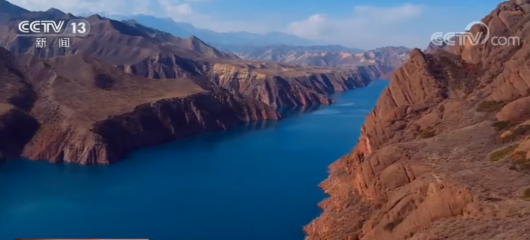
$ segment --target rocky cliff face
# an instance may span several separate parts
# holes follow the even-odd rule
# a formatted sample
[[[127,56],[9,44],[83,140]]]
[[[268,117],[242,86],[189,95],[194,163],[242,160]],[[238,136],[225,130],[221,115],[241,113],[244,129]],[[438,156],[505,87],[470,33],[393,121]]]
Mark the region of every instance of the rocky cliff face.
[[[249,121],[266,120],[275,120],[281,117],[274,111],[275,107],[323,104],[330,104],[329,94],[364,86],[383,75],[387,70],[372,65],[347,69],[326,69],[265,62],[244,61],[233,55],[219,51],[196,38],[182,39],[161,31],[143,26],[133,21],[119,22],[95,15],[85,19],[91,23],[91,33],[84,38],[71,38],[72,45],[67,50],[58,48],[58,38],[53,37],[47,38],[47,48],[39,49],[34,47],[34,38],[16,38],[18,20],[22,17],[30,19],[71,19],[76,17],[54,9],[45,12],[15,11],[2,12],[0,35],[4,36],[0,44],[18,56],[0,48],[0,68],[3,72],[0,79],[0,104],[6,107],[5,123],[0,133],[0,142],[17,134],[28,124],[19,141],[6,143],[0,150],[15,156],[21,155],[30,159],[45,159],[55,162],[75,162],[83,164],[107,164],[118,160],[134,149],[151,146],[206,131],[224,129]],[[16,7],[4,1],[5,5]]]
[[[0,114],[0,161],[4,160],[9,157],[17,157],[21,155],[24,147],[31,139],[38,129],[39,125],[38,121],[24,112],[11,106],[3,105],[2,108],[4,108]]]
[[[328,96],[333,93],[352,89],[365,86],[375,79],[383,75],[380,69],[374,66],[360,67],[348,70],[308,68],[295,68],[288,66],[277,65],[276,68],[262,64],[258,66],[254,65],[236,66],[228,64],[215,64],[206,66],[204,70],[209,79],[219,86],[241,94],[258,100],[274,107],[297,106],[307,105],[328,104],[332,101]]]
[[[77,55],[47,59],[41,59],[27,55],[15,57],[4,49],[0,49],[0,90],[0,125],[0,152],[12,157],[22,156],[34,160],[48,160],[52,162],[73,162],[83,164],[108,164],[123,158],[132,150],[164,143],[194,134],[210,131],[226,129],[246,122],[264,120],[278,120],[280,117],[273,108],[261,102],[232,93],[225,89],[213,86],[203,88],[187,78],[159,79],[155,80],[129,75],[106,63],[90,58]]]
[[[153,57],[149,57],[138,63],[129,65],[122,65],[118,67],[128,73],[144,77],[158,79],[181,77],[190,77],[198,84],[205,87],[212,86],[221,87],[238,94],[255,99],[273,107],[297,106],[323,104],[328,104],[332,101],[328,96],[333,93],[365,86],[374,80],[379,78],[389,71],[389,69],[382,69],[374,65],[361,66],[348,69],[330,69],[311,67],[304,67],[266,62],[236,61],[228,60],[220,61],[198,60],[187,59],[171,54],[160,54]]]
[[[221,92],[207,92],[195,94],[184,98],[170,98],[136,106],[132,111],[116,115],[110,116],[106,119],[94,123],[89,127],[80,127],[67,121],[43,126],[30,143],[22,155],[30,159],[46,159],[52,162],[73,162],[83,164],[108,164],[120,160],[133,150],[157,145],[204,132],[228,129],[246,122],[264,120],[278,120],[279,116],[275,111],[257,102],[237,98],[232,95]]]
[[[58,38],[47,38],[47,49],[35,48],[34,38],[16,38],[19,14],[10,13],[11,18],[0,19],[0,35],[6,36],[0,40],[0,45],[15,53],[35,55],[44,58],[52,58],[57,56],[80,55],[92,57],[111,64],[128,73],[138,76],[154,79],[169,79],[183,77],[189,78],[205,88],[220,86],[232,92],[261,101],[274,107],[319,104],[328,104],[331,100],[326,96],[331,93],[360,87],[394,70],[393,60],[404,54],[405,49],[393,48],[377,50],[354,57],[356,62],[366,66],[357,67],[353,65],[346,69],[325,70],[313,67],[306,67],[268,62],[245,61],[232,54],[219,51],[193,36],[187,39],[182,39],[161,31],[143,26],[133,21],[120,22],[104,18],[97,15],[86,18],[91,24],[91,34],[82,38],[73,38],[71,47],[66,50],[58,48]],[[37,19],[74,18],[74,16],[55,11],[45,12],[24,12],[24,17]],[[322,66],[336,66],[330,63]],[[330,46],[331,50],[338,48]]]
[[[529,107],[528,95],[530,84],[526,76],[530,53],[528,23],[530,19],[530,1],[513,1],[500,4],[490,15],[483,19],[490,29],[492,36],[520,37],[521,43],[509,46],[498,46],[488,42],[484,45],[474,46],[467,44],[430,50],[427,54],[417,49],[411,52],[409,61],[392,75],[390,86],[385,90],[371,114],[367,116],[358,145],[353,151],[330,166],[329,178],[320,185],[330,197],[320,204],[323,214],[305,228],[307,239],[521,239],[530,238],[529,226],[530,188],[528,125],[530,115],[525,109]],[[484,31],[476,26],[471,32]]]

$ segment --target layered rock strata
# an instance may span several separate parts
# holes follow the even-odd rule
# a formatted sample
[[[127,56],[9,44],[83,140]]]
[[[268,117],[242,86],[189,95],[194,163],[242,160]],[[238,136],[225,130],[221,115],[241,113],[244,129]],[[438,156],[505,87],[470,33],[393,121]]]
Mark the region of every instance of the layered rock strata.
[[[83,164],[108,164],[123,158],[132,150],[156,145],[207,131],[227,129],[246,122],[264,120],[278,120],[280,116],[273,108],[261,102],[238,95],[218,87],[203,88],[190,79],[184,78],[157,80],[138,77],[121,72],[113,66],[91,58],[76,55],[42,60],[36,57],[26,55],[16,57],[1,48],[0,69],[2,73],[0,99],[0,151],[13,157],[20,156],[35,160],[48,160],[54,162],[73,162]]]
[[[430,49],[428,54],[416,49],[411,52],[409,61],[393,74],[389,87],[384,91],[372,113],[367,116],[357,148],[330,166],[329,178],[320,185],[330,197],[319,204],[324,213],[305,228],[308,240],[379,239],[530,239],[530,170],[529,152],[530,114],[526,110],[530,105],[528,98],[530,86],[527,75],[530,59],[529,33],[530,1],[515,0],[502,3],[490,14],[482,20],[490,29],[492,36],[516,37],[521,39],[520,44],[500,46],[487,41],[485,45],[466,44],[438,49]],[[472,33],[486,30],[477,26],[472,29]]]

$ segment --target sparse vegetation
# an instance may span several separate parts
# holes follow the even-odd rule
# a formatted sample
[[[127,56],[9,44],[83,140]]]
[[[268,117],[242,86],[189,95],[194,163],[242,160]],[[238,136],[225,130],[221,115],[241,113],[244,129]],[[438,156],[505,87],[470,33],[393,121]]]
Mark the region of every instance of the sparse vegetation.
[[[435,131],[431,128],[433,127],[428,127],[428,128],[421,131],[420,136],[422,138],[427,139],[425,138],[430,138],[435,136]]]
[[[526,161],[526,156],[527,152],[523,151],[518,151],[514,153],[513,153],[510,158],[514,161],[516,162],[521,161]]]
[[[490,160],[493,161],[497,161],[501,160],[514,151],[517,147],[517,145],[514,145],[498,150],[495,151],[490,154]]]
[[[404,220],[402,217],[398,217],[398,218],[388,223],[384,226],[384,229],[388,231],[391,231],[397,226]]]
[[[523,193],[522,199],[528,201],[530,201],[530,188],[527,188]]]
[[[519,151],[511,155],[511,157],[510,157],[513,162],[512,166],[510,168],[511,170],[515,170],[520,172],[524,172],[528,173],[529,170],[530,172],[530,159],[527,158],[527,152],[523,151]]]
[[[476,110],[479,112],[494,112],[499,110],[503,108],[506,103],[507,102],[501,101],[482,101],[478,106]]]
[[[435,136],[435,135],[434,131],[430,130],[425,130],[421,132],[420,136],[423,138],[430,138]]]
[[[513,129],[509,135],[504,136],[501,140],[503,143],[514,141],[521,137],[528,135],[530,135],[530,125],[519,125]]]
[[[495,122],[491,125],[498,131],[502,131],[510,128],[513,125],[508,121],[498,121],[496,122]]]
[[[513,133],[515,136],[528,135],[526,134],[530,133],[530,125],[521,125],[519,126],[518,126],[514,129]]]

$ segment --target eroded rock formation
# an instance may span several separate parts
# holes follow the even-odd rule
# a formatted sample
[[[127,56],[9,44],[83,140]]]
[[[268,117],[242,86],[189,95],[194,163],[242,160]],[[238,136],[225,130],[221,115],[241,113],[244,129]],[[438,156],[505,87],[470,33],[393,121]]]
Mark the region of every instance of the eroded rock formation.
[[[19,8],[5,1],[0,0],[0,25],[1,45],[9,50],[0,49],[0,69],[2,73],[0,81],[0,121],[0,151],[10,156],[57,162],[74,162],[84,164],[108,164],[122,158],[132,150],[155,145],[206,131],[225,129],[248,121],[275,120],[281,118],[275,109],[279,107],[324,104],[332,102],[328,95],[337,92],[364,86],[383,75],[387,69],[381,69],[374,65],[348,69],[329,69],[296,66],[267,62],[244,61],[232,54],[222,52],[206,44],[196,37],[184,39],[139,24],[133,21],[120,22],[94,15],[85,19],[91,23],[91,33],[83,38],[72,38],[70,49],[59,49],[56,36],[47,38],[47,48],[35,48],[33,37],[17,38],[17,26],[20,19],[71,19],[76,17],[57,10],[33,12]]]
[[[528,143],[530,115],[527,110],[530,85],[527,75],[530,58],[529,33],[530,1],[505,1],[482,21],[490,28],[491,36],[520,37],[520,44],[502,46],[491,44],[473,46],[469,44],[432,49],[427,54],[417,49],[411,52],[409,61],[392,75],[390,86],[385,90],[371,114],[367,116],[358,145],[353,151],[330,166],[329,178],[320,185],[330,197],[319,204],[323,211],[322,215],[305,228],[308,240],[379,239],[530,239],[530,187]],[[473,33],[485,30],[475,26]]]
[[[188,78],[160,79],[155,80],[135,76],[122,72],[113,66],[91,58],[78,55],[48,59],[41,59],[30,55],[14,56],[4,49],[0,49],[1,90],[0,95],[0,151],[12,157],[22,156],[34,160],[48,160],[54,162],[74,162],[82,164],[109,164],[122,158],[132,150],[155,145],[202,132],[225,129],[247,122],[262,120],[276,120],[281,118],[272,107],[256,100],[231,93],[225,89],[217,87],[203,88]]]
[[[233,92],[258,100],[274,107],[295,106],[322,104],[328,104],[332,101],[328,96],[333,93],[365,86],[372,81],[381,77],[390,71],[389,69],[382,70],[376,65],[359,66],[348,69],[342,69],[307,67],[294,66],[268,62],[253,62],[228,60],[216,61],[195,60],[183,58],[176,55],[160,54],[153,57],[149,57],[138,63],[129,65],[119,65],[120,69],[132,74],[149,78],[159,79],[181,77],[190,77],[203,86],[212,85],[221,87]]]
[[[85,19],[91,23],[91,33],[84,38],[72,38],[72,45],[66,50],[58,47],[59,38],[47,37],[47,48],[43,49],[35,47],[33,38],[16,38],[19,17],[39,19],[68,19],[76,17],[67,14],[44,12],[14,12],[6,11],[6,17],[0,19],[0,34],[5,36],[0,42],[0,46],[18,54],[29,54],[45,58],[75,54],[92,57],[111,64],[128,73],[147,78],[158,79],[189,78],[204,87],[220,86],[232,92],[256,99],[274,107],[316,104],[329,104],[328,94],[364,86],[370,82],[394,70],[396,59],[406,55],[401,48],[393,52],[391,48],[367,53],[368,61],[362,53],[358,58],[365,66],[358,67],[353,65],[346,69],[326,69],[314,67],[307,67],[269,62],[245,61],[232,54],[219,51],[193,36],[187,39],[178,38],[167,33],[143,26],[133,21],[120,22],[95,15]]]

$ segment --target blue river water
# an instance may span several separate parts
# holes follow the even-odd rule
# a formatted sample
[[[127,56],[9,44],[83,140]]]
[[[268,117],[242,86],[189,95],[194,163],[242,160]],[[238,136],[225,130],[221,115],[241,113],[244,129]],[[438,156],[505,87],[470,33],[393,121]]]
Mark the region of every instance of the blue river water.
[[[133,153],[125,160],[110,166],[91,166],[85,167],[72,164],[52,164],[22,160],[16,160],[0,165],[0,240],[20,238],[148,238],[154,240],[300,240],[304,238],[302,228],[321,213],[316,204],[326,197],[317,185],[327,177],[327,166],[354,148],[360,134],[360,129],[365,117],[374,106],[387,81],[376,81],[367,87],[335,95],[337,103],[330,106],[311,108],[295,108],[284,111],[288,118],[278,122],[265,122],[255,123],[222,132],[210,133]]]

